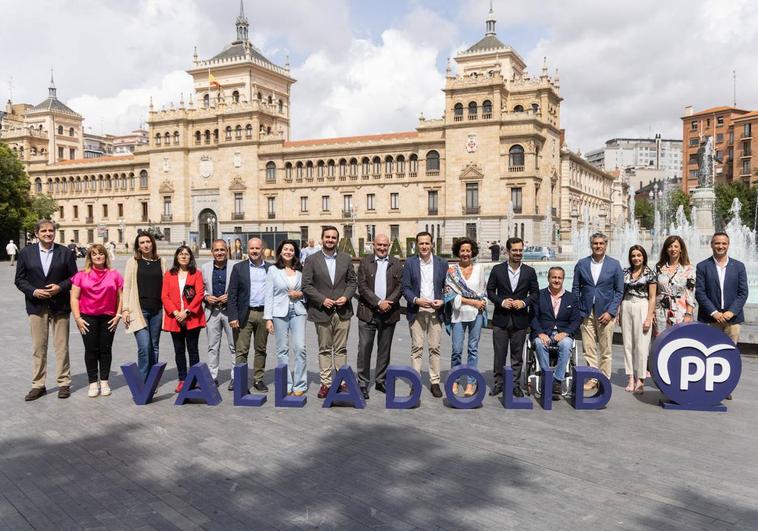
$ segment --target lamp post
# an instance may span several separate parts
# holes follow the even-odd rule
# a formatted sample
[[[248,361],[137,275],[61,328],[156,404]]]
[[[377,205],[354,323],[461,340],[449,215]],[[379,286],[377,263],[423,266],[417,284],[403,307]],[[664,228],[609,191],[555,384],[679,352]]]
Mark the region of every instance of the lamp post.
[[[215,231],[215,226],[216,220],[215,216],[211,215],[207,218],[207,230],[210,242],[207,243],[205,247],[210,248],[210,243],[216,238]]]

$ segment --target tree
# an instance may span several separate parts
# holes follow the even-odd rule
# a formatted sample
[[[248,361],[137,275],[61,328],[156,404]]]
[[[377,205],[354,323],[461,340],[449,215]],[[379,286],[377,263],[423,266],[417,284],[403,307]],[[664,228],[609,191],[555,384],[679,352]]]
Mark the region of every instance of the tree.
[[[689,196],[681,189],[676,189],[669,194],[669,207],[668,218],[672,223],[675,219],[677,210],[680,205],[683,207],[684,213],[688,221],[691,221],[691,209]]]
[[[654,210],[652,205],[648,199],[644,198],[640,198],[635,200],[635,218],[639,219],[641,227],[649,229],[653,227],[654,221]]]
[[[57,202],[51,196],[44,194],[38,194],[32,199],[29,212],[25,218],[23,224],[23,229],[28,233],[33,233],[36,222],[41,219],[50,219],[52,215],[58,210]]]
[[[15,239],[30,212],[31,202],[29,195],[30,184],[22,163],[5,144],[0,143],[0,232],[4,241],[6,237]]]
[[[715,208],[716,224],[717,228],[723,229],[733,216],[729,212],[735,197],[739,200],[742,206],[740,216],[742,223],[747,226],[752,228],[754,223],[756,199],[756,195],[758,195],[758,187],[749,188],[746,184],[740,182],[731,183],[717,184],[715,188],[716,199]]]

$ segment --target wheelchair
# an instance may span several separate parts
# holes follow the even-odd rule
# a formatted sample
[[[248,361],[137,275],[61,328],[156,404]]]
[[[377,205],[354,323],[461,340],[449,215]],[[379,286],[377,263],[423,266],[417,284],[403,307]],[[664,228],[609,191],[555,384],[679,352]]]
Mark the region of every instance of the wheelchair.
[[[542,386],[542,369],[536,356],[536,348],[534,345],[534,341],[531,337],[527,336],[524,346],[523,353],[523,361],[521,379],[521,386],[526,395],[534,395],[538,398],[541,394]],[[565,379],[562,382],[562,390],[561,395],[565,398],[570,398],[572,394],[573,374],[572,369],[578,365],[578,352],[576,339],[572,339],[571,353],[567,367]],[[550,368],[554,368],[558,358],[558,345],[549,345],[548,350]]]

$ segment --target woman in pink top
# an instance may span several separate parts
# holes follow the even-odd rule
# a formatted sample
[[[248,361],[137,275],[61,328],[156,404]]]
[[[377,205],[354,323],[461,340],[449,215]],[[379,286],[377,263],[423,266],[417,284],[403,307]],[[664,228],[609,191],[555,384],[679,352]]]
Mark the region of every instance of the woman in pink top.
[[[85,269],[77,273],[73,278],[70,298],[72,314],[83,339],[85,350],[85,362],[89,383],[88,396],[93,398],[101,394],[106,397],[112,393],[108,381],[112,358],[112,346],[115,330],[121,317],[122,303],[123,279],[120,273],[111,267],[107,250],[103,245],[94,244],[89,249],[85,257]],[[101,382],[98,386],[98,375]]]

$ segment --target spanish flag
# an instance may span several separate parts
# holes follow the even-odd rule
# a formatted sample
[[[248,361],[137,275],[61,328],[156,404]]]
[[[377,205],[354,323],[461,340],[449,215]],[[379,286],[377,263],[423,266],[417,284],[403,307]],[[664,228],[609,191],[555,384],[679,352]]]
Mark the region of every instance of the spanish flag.
[[[220,84],[210,71],[208,73],[208,77],[209,85],[210,87],[214,87],[218,89],[222,89]]]

